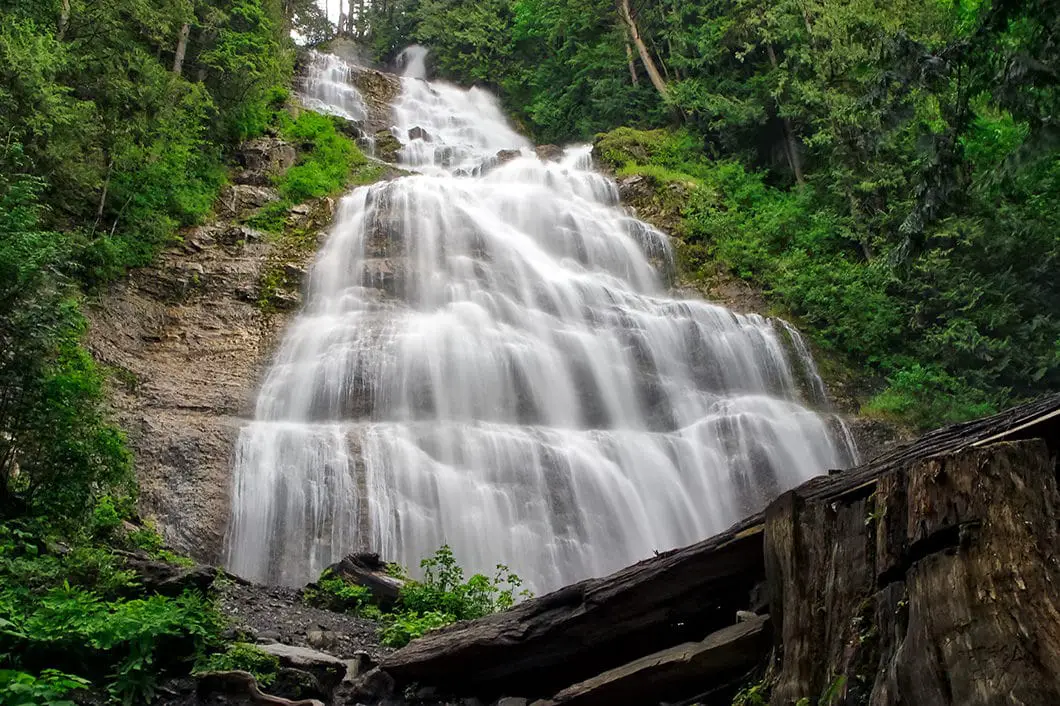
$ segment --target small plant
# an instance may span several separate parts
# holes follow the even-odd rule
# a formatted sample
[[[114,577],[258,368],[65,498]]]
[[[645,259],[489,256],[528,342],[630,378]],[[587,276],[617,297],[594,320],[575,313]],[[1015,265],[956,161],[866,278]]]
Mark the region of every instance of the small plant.
[[[359,613],[369,606],[372,597],[369,589],[363,586],[351,583],[329,570],[323,573],[316,584],[308,586],[303,592],[303,599],[307,604],[324,609],[338,612]]]
[[[10,706],[74,706],[75,702],[64,697],[75,691],[88,688],[91,684],[88,680],[53,669],[45,669],[38,677],[26,672],[11,670],[0,670],[0,703]]]
[[[381,639],[387,646],[400,647],[430,631],[460,620],[470,620],[513,607],[516,597],[530,597],[530,591],[518,591],[522,580],[504,565],[498,565],[492,578],[478,573],[465,581],[463,573],[449,545],[444,545],[434,555],[420,562],[424,577],[422,581],[411,580],[395,569],[389,569],[388,573],[397,574],[407,580],[399,594],[399,610],[382,617]]]
[[[735,696],[732,702],[732,706],[767,706],[769,699],[769,694],[767,686],[764,682],[760,682],[741,689]]]
[[[122,524],[122,516],[112,496],[104,496],[99,499],[93,511],[91,526],[93,533],[97,538],[104,539],[111,537]]]
[[[400,613],[386,614],[382,617],[383,624],[379,632],[381,641],[384,645],[392,647],[401,647],[413,640],[422,636],[428,631],[440,628],[453,623],[455,619],[451,614],[437,611],[428,611],[424,613],[418,613],[410,611]]]
[[[279,660],[276,656],[272,655],[249,643],[233,643],[225,651],[212,654],[200,661],[195,670],[196,673],[215,671],[226,671],[241,670],[251,673],[260,685],[268,686],[273,683],[280,668]]]

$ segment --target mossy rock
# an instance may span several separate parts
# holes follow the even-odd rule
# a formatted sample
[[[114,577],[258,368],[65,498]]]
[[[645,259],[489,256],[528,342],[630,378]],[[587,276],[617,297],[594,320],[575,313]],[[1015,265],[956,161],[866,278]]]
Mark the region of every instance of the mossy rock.
[[[380,159],[386,162],[396,162],[398,157],[398,153],[402,146],[401,142],[388,130],[379,130],[375,135],[375,156]]]

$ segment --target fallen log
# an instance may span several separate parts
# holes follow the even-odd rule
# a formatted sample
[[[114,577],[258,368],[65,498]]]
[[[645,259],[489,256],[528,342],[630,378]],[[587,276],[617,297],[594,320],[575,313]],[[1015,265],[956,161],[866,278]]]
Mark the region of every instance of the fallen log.
[[[541,698],[642,656],[703,636],[734,623],[735,612],[750,607],[750,591],[765,578],[763,551],[763,512],[752,516],[719,535],[684,548],[666,552],[602,578],[589,579],[523,603],[513,609],[431,633],[387,657],[381,666],[400,683],[419,682],[478,696],[509,694]],[[1045,438],[1055,457],[1060,436],[1060,395],[1054,395],[991,417],[938,430],[853,469],[815,478],[783,496],[780,501],[847,502],[872,495],[878,479],[927,458],[1001,440]]]
[[[562,690],[550,699],[536,702],[531,706],[635,706],[684,698],[701,691],[704,684],[733,681],[755,666],[770,646],[769,616],[754,616],[748,620],[716,631],[700,642],[686,643],[649,655]]]
[[[528,697],[547,697],[561,688],[641,656],[689,640],[695,640],[735,622],[736,612],[749,606],[752,588],[764,578],[761,527],[744,531],[728,532],[686,548],[669,552],[631,566],[605,578],[589,579],[517,605],[511,610],[430,633],[387,657],[381,666],[400,683],[417,682],[484,696],[519,694]]]

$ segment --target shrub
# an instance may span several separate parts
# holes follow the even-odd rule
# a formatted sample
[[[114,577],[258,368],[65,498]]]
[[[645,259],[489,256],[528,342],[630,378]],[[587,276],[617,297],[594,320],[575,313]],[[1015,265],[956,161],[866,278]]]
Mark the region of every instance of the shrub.
[[[351,583],[329,571],[324,571],[317,583],[306,587],[303,592],[303,599],[307,604],[324,609],[340,612],[358,613],[363,609],[369,606],[371,601],[371,593],[369,589],[363,586]]]
[[[912,364],[898,370],[887,380],[888,386],[873,398],[863,408],[864,413],[874,416],[905,421],[921,429],[927,429],[941,424],[957,422],[988,415],[997,411],[995,405],[983,392],[970,387],[961,381],[934,367]]]
[[[425,578],[421,581],[407,580],[400,592],[398,610],[382,617],[381,640],[388,646],[399,647],[431,630],[462,620],[471,620],[495,612],[509,609],[515,603],[516,597],[530,597],[529,591],[517,592],[522,580],[504,565],[498,565],[493,579],[482,574],[475,574],[466,581],[450,547],[444,544],[434,555],[420,562]]]
[[[246,643],[235,643],[228,646],[224,652],[213,653],[200,661],[196,668],[195,672],[224,671],[242,670],[251,673],[261,686],[268,686],[273,683],[280,668],[280,663],[278,657],[265,652],[254,645]]]
[[[87,688],[91,684],[88,680],[52,669],[46,669],[38,676],[16,670],[0,670],[0,703],[10,706],[74,706],[74,701],[64,698],[72,692]]]

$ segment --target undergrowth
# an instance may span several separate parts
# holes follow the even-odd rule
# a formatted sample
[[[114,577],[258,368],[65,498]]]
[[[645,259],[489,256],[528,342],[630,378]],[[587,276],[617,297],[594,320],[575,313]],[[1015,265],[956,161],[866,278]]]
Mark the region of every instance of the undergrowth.
[[[396,606],[385,612],[371,602],[371,593],[367,588],[353,584],[330,572],[325,572],[315,586],[306,590],[303,595],[307,602],[318,607],[352,613],[380,622],[379,634],[382,644],[393,647],[400,647],[432,630],[463,620],[470,620],[511,608],[518,598],[531,597],[529,591],[520,589],[521,579],[504,565],[498,565],[492,577],[478,573],[466,579],[450,547],[444,544],[434,555],[421,561],[422,580],[411,579],[398,567],[391,565],[390,572],[404,581]]]
[[[125,519],[112,501],[101,502],[83,532],[57,535],[38,521],[8,521],[0,526],[0,662],[15,668],[0,678],[0,703],[59,703],[70,690],[89,688],[125,705],[150,702],[159,683],[167,677],[188,673],[192,665],[220,646],[223,620],[209,597],[190,590],[176,597],[148,593],[139,583],[135,573],[126,569],[115,548],[145,548],[157,556],[163,549],[155,539],[145,540],[149,528],[129,531],[124,528]]]

